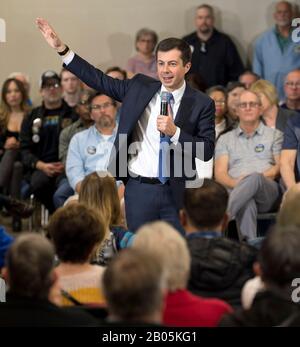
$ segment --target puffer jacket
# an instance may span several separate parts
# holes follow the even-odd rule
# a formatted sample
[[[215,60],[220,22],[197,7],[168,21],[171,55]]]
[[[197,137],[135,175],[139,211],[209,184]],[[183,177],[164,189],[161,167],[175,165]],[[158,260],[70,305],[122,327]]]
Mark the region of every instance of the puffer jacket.
[[[188,238],[187,241],[192,260],[190,277],[188,284],[188,289],[194,294],[205,297],[212,297],[219,298],[226,301],[236,308],[241,306],[241,290],[246,281],[254,277],[253,268],[253,264],[256,260],[258,250],[254,247],[221,237],[214,238],[194,237]]]

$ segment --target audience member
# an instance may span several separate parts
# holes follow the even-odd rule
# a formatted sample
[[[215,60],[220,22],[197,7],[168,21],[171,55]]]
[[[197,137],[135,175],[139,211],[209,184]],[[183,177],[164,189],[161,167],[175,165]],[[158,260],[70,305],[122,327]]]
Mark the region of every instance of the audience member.
[[[299,305],[294,302],[292,291],[296,288],[292,285],[294,278],[299,278],[300,272],[300,257],[298,252],[300,245],[300,228],[291,226],[284,228],[279,227],[267,236],[259,253],[258,262],[255,267],[256,272],[263,282],[265,289],[258,292],[255,297],[251,307],[250,308],[237,311],[223,318],[220,325],[224,327],[268,327],[287,327],[300,325],[300,310]]]
[[[181,214],[181,221],[186,233],[187,243],[191,256],[191,272],[188,284],[189,290],[195,294],[207,297],[216,297],[225,301],[236,307],[241,306],[241,290],[245,282],[254,276],[253,269],[253,265],[256,259],[257,250],[245,243],[239,243],[224,237],[224,233],[227,228],[229,218],[226,212],[228,203],[228,192],[223,186],[212,180],[205,179],[201,188],[186,189],[184,199],[184,208]]]
[[[63,98],[68,105],[73,108],[74,107],[79,104],[82,87],[81,81],[73,74],[64,68],[63,68],[60,75],[61,81],[61,85],[63,92]]]
[[[261,78],[269,81],[274,84],[278,92],[280,101],[284,100],[284,79],[287,73],[294,69],[299,68],[299,54],[298,43],[293,42],[291,35],[292,31],[292,27],[293,9],[292,4],[287,1],[279,1],[276,5],[274,14],[275,26],[261,35],[255,43],[253,62],[253,71],[258,74]]]
[[[282,133],[278,130],[267,127],[260,121],[260,117],[262,109],[260,99],[256,93],[249,91],[244,91],[241,95],[239,101],[238,114],[240,121],[239,126],[235,129],[221,136],[216,145],[215,162],[215,176],[217,181],[225,186],[230,192],[229,205],[228,210],[231,218],[235,218],[240,233],[240,237],[249,241],[257,238],[257,212],[268,212],[274,208],[280,197],[279,185],[276,181],[279,175],[279,166],[280,154],[283,138]]]
[[[26,170],[26,179],[29,185],[26,194],[28,196],[34,194],[36,198],[44,204],[51,214],[54,210],[53,201],[53,195],[64,171],[64,164],[59,161],[58,155],[59,135],[62,129],[71,124],[77,117],[62,98],[62,90],[60,82],[60,78],[54,71],[45,71],[41,78],[41,93],[43,100],[42,105],[32,110],[29,116],[23,121],[20,137],[23,164]]]
[[[280,171],[282,179],[286,189],[289,189],[298,182],[300,181],[300,154],[299,150],[300,138],[300,119],[298,114],[297,114],[290,117],[287,122],[286,128],[284,134],[284,138],[281,155],[280,162]]]
[[[229,81],[235,81],[243,71],[244,67],[238,52],[232,40],[226,35],[218,31],[214,26],[214,9],[209,5],[203,4],[196,9],[195,22],[196,32],[182,38],[191,46],[192,52],[192,65],[189,73],[196,73],[201,76],[208,87],[216,85],[221,85],[225,86]]]
[[[91,316],[84,312],[78,310],[73,312],[56,306],[60,298],[59,289],[59,279],[54,267],[54,250],[50,242],[45,238],[40,235],[34,234],[23,234],[12,245],[7,253],[6,262],[6,266],[3,270],[3,276],[9,289],[5,303],[0,303],[0,327],[39,327],[96,326],[97,322]]]
[[[10,195],[15,198],[20,198],[22,174],[22,168],[20,152],[20,141],[19,137],[22,123],[24,118],[29,110],[29,106],[27,104],[27,94],[23,84],[19,80],[12,78],[5,80],[2,89],[2,94],[0,108],[0,192]],[[21,231],[21,220],[14,216],[12,225],[14,231]]]
[[[238,108],[239,98],[241,94],[247,88],[242,83],[238,82],[229,82],[226,89],[227,93],[227,102],[228,114],[230,118],[231,118],[233,122],[237,122],[238,120]]]
[[[101,171],[103,172],[95,172],[86,176],[82,183],[79,195],[79,202],[84,204],[89,207],[94,208],[100,215],[105,224],[105,236],[102,242],[97,249],[94,257],[92,261],[100,265],[107,265],[108,263],[118,251],[130,245],[134,234],[126,230],[125,225],[124,218],[121,213],[120,202],[115,179],[107,172]]]
[[[190,273],[191,261],[189,252],[184,238],[171,226],[163,222],[155,222],[141,227],[138,231],[133,242],[133,248],[138,249],[143,252],[146,251],[154,255],[155,258],[160,260],[166,273],[167,279],[167,286],[168,292],[165,299],[165,306],[163,316],[163,321],[165,325],[172,326],[208,326],[212,327],[217,325],[223,314],[232,311],[231,307],[223,301],[216,299],[208,299],[194,295],[186,289]]]
[[[162,320],[162,313],[166,288],[165,270],[159,260],[151,254],[148,254],[147,251],[129,248],[123,251],[116,256],[108,266],[103,277],[103,288],[109,311],[108,324],[114,326],[157,326],[161,324]]]
[[[23,85],[26,91],[27,97],[27,105],[31,107],[32,107],[32,102],[30,98],[30,82],[29,77],[27,74],[20,72],[13,72],[9,74],[8,79],[12,79],[12,78],[20,81]]]
[[[300,113],[300,69],[296,69],[287,74],[285,81],[284,87],[285,95],[286,98],[284,103],[280,106],[286,109]]]
[[[123,80],[127,79],[127,72],[119,67],[118,66],[114,66],[109,68],[108,68],[105,73],[106,74],[111,77],[121,80]]]
[[[135,42],[135,46],[137,53],[136,55],[132,57],[128,60],[126,69],[129,76],[130,77],[136,74],[140,73],[157,79],[156,59],[154,53],[155,48],[158,41],[158,37],[155,31],[146,28],[142,28],[137,32]]]
[[[230,129],[231,130],[234,125],[232,119],[227,116],[227,93],[225,88],[221,86],[216,86],[209,88],[206,92],[206,94],[214,100],[215,104],[215,122],[216,140],[218,140],[219,136]]]
[[[90,107],[91,111],[91,119],[96,123],[88,129],[74,135],[70,143],[66,163],[66,172],[70,185],[75,192],[79,193],[81,184],[84,178],[89,174],[96,171],[106,171],[107,169],[110,155],[116,135],[117,127],[116,119],[117,109],[115,100],[103,94],[98,93],[92,98]]]
[[[64,129],[62,131],[59,138],[59,159],[65,166],[66,164],[67,154],[70,142],[73,136],[77,133],[89,128],[94,123],[91,118],[90,109],[90,105],[94,94],[86,90],[82,90],[80,94],[79,102],[75,109],[76,113],[79,115],[79,119]],[[55,209],[56,209],[62,206],[68,198],[74,194],[74,191],[70,185],[67,178],[63,177],[59,183],[58,188],[54,194],[53,198],[53,202]]]
[[[102,292],[102,279],[104,268],[97,265],[91,265],[90,262],[93,253],[98,244],[102,242],[105,235],[105,225],[97,212],[90,208],[82,204],[72,204],[56,211],[51,218],[49,223],[47,229],[53,241],[58,258],[60,262],[56,269],[56,271],[60,278],[60,285],[62,289],[62,306],[70,306],[74,305],[74,299],[81,304],[103,304],[104,300]]]
[[[285,131],[286,125],[289,117],[295,113],[291,111],[278,106],[278,96],[277,92],[275,88],[269,81],[263,80],[259,80],[251,86],[250,90],[258,94],[262,105],[262,114],[261,114],[264,124],[271,128],[275,128],[283,132]]]
[[[259,77],[257,74],[250,70],[246,70],[246,71],[242,73],[239,77],[238,81],[244,85],[246,89],[250,89],[250,88],[254,83],[260,79],[260,75]]]

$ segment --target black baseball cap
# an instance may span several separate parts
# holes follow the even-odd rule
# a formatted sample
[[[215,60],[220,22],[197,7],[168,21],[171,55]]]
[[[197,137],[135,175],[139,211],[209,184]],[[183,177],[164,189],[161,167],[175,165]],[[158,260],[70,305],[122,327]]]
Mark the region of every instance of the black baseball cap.
[[[50,84],[54,84],[58,83],[60,86],[61,82],[61,79],[58,74],[54,71],[50,70],[47,70],[42,74],[40,82],[40,88],[46,87],[45,86]]]

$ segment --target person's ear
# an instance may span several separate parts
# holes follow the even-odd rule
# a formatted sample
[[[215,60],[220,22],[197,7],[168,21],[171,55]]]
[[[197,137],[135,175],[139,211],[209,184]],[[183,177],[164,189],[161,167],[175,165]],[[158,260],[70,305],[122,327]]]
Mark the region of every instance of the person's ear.
[[[256,276],[262,277],[262,270],[260,265],[259,262],[255,262],[253,265],[253,270]]]
[[[190,70],[191,66],[191,62],[189,62],[185,65],[184,69],[185,67],[185,74]]]
[[[221,228],[222,233],[224,233],[226,230],[228,226],[229,222],[229,217],[228,213],[225,213],[222,221]]]

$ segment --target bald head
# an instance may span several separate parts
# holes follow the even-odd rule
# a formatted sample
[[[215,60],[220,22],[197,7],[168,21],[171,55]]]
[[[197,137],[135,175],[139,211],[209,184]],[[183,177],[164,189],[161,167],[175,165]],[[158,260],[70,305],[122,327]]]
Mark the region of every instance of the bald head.
[[[284,88],[286,96],[288,102],[296,102],[300,101],[300,69],[296,69],[287,74],[287,75],[285,79],[285,83]]]

